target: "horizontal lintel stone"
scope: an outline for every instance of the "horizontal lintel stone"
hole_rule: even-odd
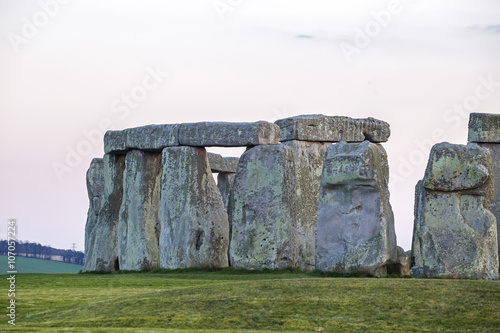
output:
[[[223,157],[222,155],[213,153],[208,153],[208,158],[211,169],[212,172],[217,173],[236,173],[236,171],[239,159],[238,157]]]
[[[476,113],[471,113],[469,119],[468,142],[487,143],[500,143],[500,114]]]
[[[342,116],[328,116],[318,114],[314,115],[303,115],[281,119],[274,122],[281,128],[281,141],[299,140],[304,141],[329,142],[338,142],[342,141],[351,142],[360,142],[368,140],[375,143],[386,142],[390,135],[390,128],[389,124],[383,121],[372,118],[358,119]]]
[[[270,145],[279,143],[280,135],[280,128],[275,124],[263,121],[253,123],[235,122],[205,122],[181,124],[179,131],[179,144],[182,145],[202,147],[210,147],[214,146],[227,147],[255,146],[258,145]]]

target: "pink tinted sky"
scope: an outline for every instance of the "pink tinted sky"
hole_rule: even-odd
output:
[[[85,224],[88,202],[85,184],[85,173],[92,158],[103,155],[101,126],[118,129],[154,123],[174,123],[198,121],[271,121],[292,115],[318,113],[383,119],[391,124],[392,135],[385,147],[388,152],[391,171],[391,201],[395,214],[398,243],[408,250],[411,243],[414,184],[422,177],[431,145],[436,142],[466,143],[468,112],[500,113],[500,2],[496,1],[307,1],[221,0],[189,1],[73,1],[51,0],[31,1],[1,0],[0,5],[0,132],[0,223],[0,238],[5,238],[8,218],[17,218],[19,227],[19,238],[57,247],[83,249]],[[241,149],[221,150],[224,155],[240,154]],[[168,74],[156,74],[158,81],[147,78],[154,71]]]

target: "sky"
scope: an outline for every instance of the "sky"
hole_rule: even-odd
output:
[[[372,117],[386,121],[391,125],[391,137],[384,145],[389,157],[391,202],[394,213],[398,244],[406,250],[411,248],[413,221],[414,186],[423,176],[430,149],[434,143],[446,141],[463,144],[467,143],[467,125],[470,112],[500,113],[500,2],[495,0],[473,1],[437,1],[414,0],[386,1],[200,0],[156,1],[0,0],[0,238],[6,238],[8,219],[17,218],[18,238],[59,248],[83,250],[88,201],[85,174],[92,158],[103,156],[103,136],[106,129],[121,129],[145,125],[205,121],[270,121],[301,114],[318,114],[346,116],[357,118]],[[243,150],[239,148],[212,150],[227,156],[238,156]]]

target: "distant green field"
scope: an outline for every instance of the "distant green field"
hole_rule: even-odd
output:
[[[16,257],[16,261],[17,271],[20,273],[77,273],[81,270],[83,266],[59,262],[48,260],[20,257]],[[8,269],[7,262],[8,264],[7,256],[0,255],[0,274],[5,274]]]
[[[16,298],[16,327],[8,326],[6,316],[1,313],[0,331],[49,332],[290,332],[500,332],[500,281],[483,281],[379,278],[322,278],[303,273],[279,272],[242,273],[229,270],[218,272],[181,272],[113,274],[33,274],[17,275]],[[6,290],[0,292],[0,304],[9,304]]]

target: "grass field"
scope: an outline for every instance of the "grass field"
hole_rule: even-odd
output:
[[[280,272],[241,273],[229,270],[219,272],[192,272],[105,274],[32,274],[18,275],[16,283],[16,327],[8,327],[6,315],[1,315],[0,331],[49,332],[248,332],[254,331],[318,332],[500,332],[500,281],[485,281],[373,278],[322,278],[302,273]],[[9,304],[6,291],[0,293],[1,304]]]
[[[16,257],[16,261],[17,271],[20,273],[78,273],[83,267],[83,266],[65,263],[54,261],[38,259],[21,257]],[[7,256],[0,255],[0,274],[7,271]]]

